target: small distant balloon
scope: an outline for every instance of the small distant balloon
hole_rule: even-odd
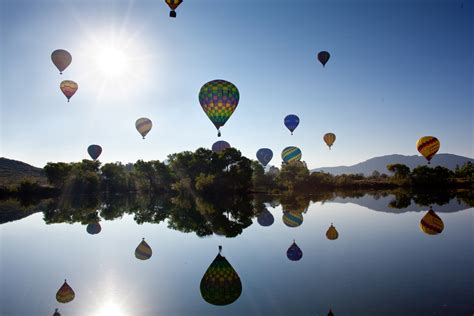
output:
[[[199,101],[203,110],[214,125],[218,131],[218,137],[221,137],[220,127],[224,126],[224,125],[234,112],[239,102],[240,97],[238,89],[233,83],[223,80],[214,80],[209,82],[208,82],[201,87],[199,94]]]
[[[303,254],[302,251],[294,241],[292,245],[288,248],[287,253],[287,258],[292,261],[298,261],[302,258]]]
[[[281,154],[281,156],[284,162],[286,163],[290,163],[294,162],[299,161],[301,160],[302,154],[301,150],[297,147],[293,146],[289,146],[289,147],[284,148]]]
[[[441,233],[444,229],[444,224],[441,218],[433,211],[431,206],[429,210],[421,220],[419,226],[421,230],[422,231],[426,234],[431,235],[436,235]]]
[[[259,215],[257,218],[257,221],[261,226],[266,227],[271,226],[274,222],[274,218],[271,212],[270,212],[265,208]]]
[[[63,93],[66,97],[69,103],[70,98],[75,94],[78,89],[78,84],[75,82],[71,80],[65,80],[60,83],[60,88]]]
[[[58,308],[56,308],[54,313],[53,316],[61,316],[60,312],[59,312]]]
[[[63,303],[67,303],[73,300],[75,296],[75,294],[72,288],[67,284],[66,279],[63,284],[57,292],[56,294],[56,298],[58,302]]]
[[[51,57],[53,64],[57,67],[60,72],[60,74],[71,64],[72,58],[71,54],[67,51],[62,49],[59,49],[52,52]]]
[[[296,129],[299,124],[300,120],[299,117],[293,114],[289,114],[291,115],[287,115],[284,119],[284,125],[290,130],[291,134],[292,136],[295,129]]]
[[[170,14],[169,16],[175,18],[176,16],[176,11],[175,11],[178,6],[184,1],[182,0],[165,0],[166,3],[170,8],[171,9]]]
[[[273,153],[271,149],[267,148],[262,148],[257,151],[256,156],[259,162],[265,167],[271,160],[273,156]]]
[[[212,145],[212,151],[216,153],[218,153],[226,149],[231,147],[229,143],[225,141],[221,140],[216,142]]]
[[[336,229],[331,222],[331,225],[327,231],[326,234],[327,239],[332,240],[336,240],[338,237],[338,233]]]
[[[334,316],[333,311],[332,313],[332,309],[329,310],[331,311],[329,311],[327,316]]]
[[[429,165],[431,163],[430,162],[433,157],[438,151],[440,147],[440,142],[436,137],[432,136],[424,136],[419,139],[416,144],[416,147],[422,156],[423,155],[428,162]]]
[[[97,234],[101,232],[101,227],[100,223],[96,222],[98,223],[91,223],[87,225],[86,230],[89,234],[93,235]]]
[[[332,146],[336,139],[336,135],[333,133],[326,133],[323,137],[324,142],[326,143],[329,148],[330,150]]]
[[[95,160],[101,155],[102,151],[102,147],[98,145],[92,144],[94,145],[90,145],[87,150],[88,152],[88,153],[93,160]]]
[[[141,135],[144,140],[145,138],[145,137],[149,132],[152,128],[152,122],[150,119],[142,117],[142,118],[137,119],[135,125],[137,130]]]
[[[135,251],[135,257],[140,260],[146,260],[151,258],[152,254],[152,250],[150,246],[145,242],[144,237],[137,247]]]
[[[330,53],[326,51],[322,51],[318,53],[318,59],[323,66],[324,67],[326,63],[327,63],[330,58]]]

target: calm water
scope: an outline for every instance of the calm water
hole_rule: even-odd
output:
[[[75,203],[48,201],[22,208],[30,210],[42,210],[22,219],[6,222],[0,226],[1,242],[1,315],[53,315],[55,308],[65,315],[327,315],[330,308],[337,315],[472,315],[474,311],[474,225],[473,209],[464,201],[454,198],[444,205],[433,204],[433,209],[444,223],[444,229],[439,235],[428,235],[421,231],[418,224],[429,208],[405,199],[393,208],[394,195],[375,196],[359,194],[358,198],[337,196],[325,201],[311,202],[306,198],[289,198],[282,204],[262,198],[232,204],[222,215],[215,209],[223,207],[203,201],[186,202],[173,200],[174,209],[167,201],[141,202],[120,200],[113,205],[102,201],[89,202],[79,199]],[[204,300],[200,288],[201,279],[218,252],[218,245],[223,245],[222,253],[239,275],[243,291],[233,303],[223,306],[212,305]],[[57,303],[56,293],[65,280],[75,291],[75,299],[67,304]],[[137,260],[135,250],[143,237],[154,252],[149,260]],[[294,240],[304,254],[299,261],[290,261],[286,253]],[[269,227],[260,225],[256,219],[265,208],[272,214],[274,221]],[[100,218],[101,232],[93,235],[86,232],[86,224]],[[325,234],[332,222],[339,233],[338,240],[328,240]],[[290,228],[283,221],[284,210],[292,208],[293,216],[285,222],[296,225],[303,218],[302,225]],[[2,210],[19,207],[14,201],[3,202]],[[270,224],[271,216],[260,217],[262,224]],[[197,208],[191,214],[185,213],[186,208]],[[234,239],[222,235],[235,235]]]

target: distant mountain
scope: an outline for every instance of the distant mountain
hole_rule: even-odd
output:
[[[14,185],[18,184],[22,181],[28,179],[34,182],[46,183],[47,181],[44,171],[40,168],[38,168],[22,162],[1,157],[0,160],[0,184],[5,185]]]
[[[386,167],[389,164],[399,163],[406,165],[411,169],[412,169],[420,165],[426,165],[426,160],[421,156],[414,155],[412,156],[408,156],[395,154],[391,155],[383,156],[372,158],[363,162],[350,166],[326,167],[312,169],[311,172],[323,171],[334,175],[347,174],[353,174],[362,173],[367,176],[372,174],[376,170],[381,173],[389,173]],[[470,160],[474,164],[474,159],[462,156],[451,154],[437,154],[432,160],[430,166],[434,167],[439,166],[445,167],[454,171],[457,165],[461,166]]]

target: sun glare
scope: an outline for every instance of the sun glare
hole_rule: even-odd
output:
[[[126,314],[121,310],[119,305],[116,303],[112,301],[108,301],[93,315],[98,316],[126,316]]]
[[[98,55],[96,59],[97,66],[100,71],[104,76],[112,79],[116,78],[117,79],[124,75],[126,75],[128,66],[128,59],[125,53],[120,49],[116,47],[111,46],[109,47],[105,47],[100,50]]]

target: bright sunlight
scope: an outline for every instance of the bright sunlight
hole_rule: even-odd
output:
[[[128,71],[130,61],[128,57],[121,49],[113,46],[104,47],[100,50],[96,60],[97,66],[101,73],[106,77],[112,79],[118,79],[122,76],[126,75]]]
[[[94,316],[125,316],[127,315],[123,312],[118,304],[112,301],[108,301],[101,307],[99,309],[95,314],[94,312]]]

